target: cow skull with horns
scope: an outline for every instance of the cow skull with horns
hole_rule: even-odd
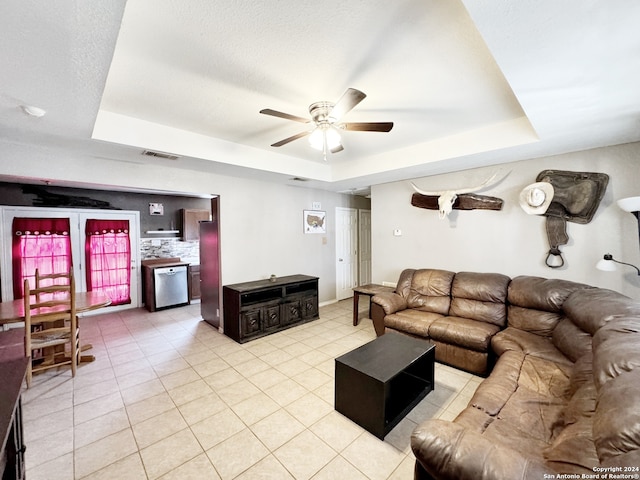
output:
[[[415,191],[423,195],[430,196],[438,196],[439,216],[440,220],[446,218],[452,210],[454,203],[459,195],[469,193],[476,192],[491,186],[498,181],[494,181],[498,175],[498,172],[496,172],[484,182],[478,186],[453,190],[431,191],[425,191],[420,189],[412,182],[410,182]]]

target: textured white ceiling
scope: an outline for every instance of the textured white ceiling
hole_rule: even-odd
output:
[[[161,164],[240,175],[260,176],[285,183],[294,176],[312,179],[307,185],[339,190],[364,188],[373,184],[478,166],[639,140],[640,39],[640,3],[633,1],[532,0],[479,2],[453,0],[281,1],[135,0],[107,2],[7,0],[0,5],[0,142],[70,150],[96,161],[105,158]],[[343,132],[344,152],[329,156],[328,163],[302,139],[275,149],[270,144],[306,129],[304,124],[258,114],[260,109],[270,108],[306,118],[309,104],[321,100],[336,101],[348,86],[364,91],[368,97],[346,116],[346,121],[394,121],[392,132]],[[48,115],[35,121],[21,113],[17,105],[26,103],[45,108]],[[143,148],[175,153],[183,158],[172,162],[140,156]]]

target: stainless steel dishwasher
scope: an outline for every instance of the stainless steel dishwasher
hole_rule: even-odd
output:
[[[176,266],[158,267],[153,269],[155,292],[155,307],[160,308],[188,304],[188,296],[187,265],[184,266]]]

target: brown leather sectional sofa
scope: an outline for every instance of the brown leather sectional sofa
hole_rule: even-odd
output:
[[[413,431],[412,446],[416,459],[415,479],[496,480],[559,478],[604,478],[605,473],[638,475],[640,466],[640,303],[615,292],[563,280],[522,276],[507,281],[504,324],[490,338],[487,359],[495,358],[495,364],[466,407],[452,422],[435,419],[425,421]],[[416,299],[407,299],[426,293],[443,292],[441,282],[446,276],[442,271],[410,270],[402,273],[397,291],[409,305],[416,305]],[[382,317],[385,327],[423,336],[440,321],[454,324],[456,311],[450,309],[441,317],[424,321],[426,326],[408,328],[407,312],[399,309]],[[484,277],[493,286],[500,276],[493,274],[469,274],[453,274],[451,285],[462,275],[465,284],[473,277],[477,283],[474,295],[486,299]],[[472,359],[485,353],[461,340],[452,346],[458,355],[445,354],[448,364],[466,358],[461,350],[469,348]],[[384,311],[392,300],[373,297],[373,302]],[[416,308],[431,318],[428,299]],[[451,288],[451,306],[456,295],[473,289]],[[443,343],[444,325],[433,334]],[[431,275],[438,286],[435,290],[424,280]],[[463,330],[456,326],[448,326],[462,338]],[[476,363],[461,361],[463,369]],[[478,336],[478,327],[470,329]],[[502,287],[495,298],[501,298]]]
[[[375,295],[371,303],[371,315],[377,334],[381,336],[387,328],[431,340],[436,346],[436,360],[481,375],[486,375],[490,370],[493,358],[490,346],[491,338],[507,325],[507,289],[511,279],[505,275],[494,273],[453,272],[433,269],[406,269],[401,274],[394,293]]]

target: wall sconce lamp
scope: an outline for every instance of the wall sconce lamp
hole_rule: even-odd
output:
[[[617,271],[616,263],[630,266],[636,269],[640,277],[640,269],[634,265],[624,262],[619,261],[614,259],[611,254],[605,254],[601,260],[600,259],[596,265],[596,269],[603,271]]]

